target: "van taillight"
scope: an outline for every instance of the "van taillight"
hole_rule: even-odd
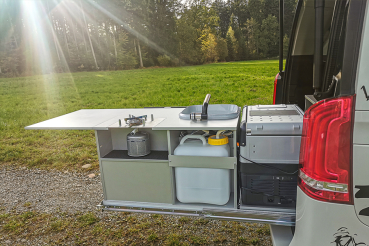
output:
[[[301,142],[300,157],[299,186],[306,194],[315,199],[328,202],[346,203],[353,204],[351,183],[352,177],[352,144],[353,118],[355,96],[345,96],[345,97],[323,100],[313,105],[305,112],[303,122],[303,130]]]
[[[277,83],[279,75],[279,73],[278,73],[275,78],[274,82],[274,86],[273,99],[273,106],[275,104],[276,98]]]

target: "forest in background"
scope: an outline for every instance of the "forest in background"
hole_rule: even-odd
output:
[[[248,60],[277,57],[279,41],[279,0],[189,0],[185,1],[171,0],[15,0],[0,0],[0,77],[11,77],[62,72],[133,69],[142,67],[195,65],[215,62]],[[296,0],[284,0],[284,48],[286,53],[295,12]]]

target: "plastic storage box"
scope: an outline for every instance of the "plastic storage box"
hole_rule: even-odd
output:
[[[175,169],[176,191],[177,200],[183,203],[203,203],[219,205],[223,205],[228,202],[230,195],[230,170],[226,169],[198,168],[194,168],[176,167]],[[186,135],[181,141],[178,147],[174,151],[174,155],[189,156],[196,156],[229,157],[230,153],[230,149],[228,144],[220,145],[210,145],[203,136],[197,135]]]

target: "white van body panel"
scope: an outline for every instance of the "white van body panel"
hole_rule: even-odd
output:
[[[290,244],[291,246],[330,245],[369,245],[369,216],[359,215],[364,209],[369,208],[369,103],[362,88],[364,85],[369,94],[369,72],[368,68],[369,60],[369,24],[368,11],[369,5],[367,5],[366,14],[363,27],[363,34],[361,44],[355,91],[356,93],[353,140],[353,185],[352,190],[354,198],[354,205],[349,205],[336,203],[322,202],[308,197],[299,187],[297,193],[296,222],[295,234]]]
[[[369,227],[365,226],[357,219],[354,205],[347,205],[332,203],[318,201],[309,197],[298,188],[297,193],[296,222],[295,234],[290,245],[291,246],[334,245],[346,245],[347,239],[352,238],[356,244],[347,244],[350,245],[355,245],[359,243],[365,243],[359,245],[369,245]],[[341,244],[334,244],[337,240],[341,240]],[[348,236],[343,239],[342,236]]]
[[[364,19],[363,27],[363,31],[360,50],[358,65],[356,85],[356,100],[355,111],[369,111],[369,102],[365,96],[362,86],[366,86],[367,93],[369,93],[369,72],[368,68],[369,64],[369,29],[368,6],[367,4],[366,13]]]
[[[360,221],[366,225],[369,225],[369,165],[369,145],[356,145],[355,143],[353,151],[353,163],[354,161],[353,170],[354,181],[353,179],[354,186],[354,199],[355,209],[357,216]],[[368,119],[368,130],[369,128],[369,117]]]

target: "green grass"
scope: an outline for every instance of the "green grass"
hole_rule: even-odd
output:
[[[273,83],[274,77],[278,70],[278,61],[254,61],[210,64],[206,65],[175,68],[146,69],[122,71],[90,72],[0,79],[0,164],[14,164],[20,166],[34,167],[48,169],[53,168],[61,170],[72,169],[79,169],[83,165],[89,163],[97,170],[98,164],[94,135],[94,131],[48,131],[24,130],[25,126],[81,109],[106,108],[137,108],[151,106],[184,106],[196,104],[201,104],[206,94],[211,93],[211,103],[227,103],[240,105],[267,104],[272,103]]]
[[[233,222],[224,222],[222,226],[219,221],[210,221],[209,224],[200,227],[196,224],[197,218],[192,218],[184,225],[179,228],[176,225],[177,219],[172,216],[161,216],[165,222],[165,226],[157,225],[154,222],[155,218],[122,213],[106,213],[96,212],[69,214],[57,212],[52,215],[40,212],[13,212],[9,214],[0,214],[0,234],[1,242],[9,241],[14,244],[24,245],[26,241],[32,244],[61,245],[74,245],[78,244],[85,245],[166,245],[170,246],[189,245],[271,245],[270,236],[264,236],[259,239],[256,230],[261,229],[265,230],[269,227],[267,225],[255,224],[250,228],[247,223]],[[135,225],[131,224],[128,218],[134,215],[139,225],[146,223],[150,223],[150,227],[144,230],[134,229]],[[241,224],[246,228],[240,232],[235,228]],[[231,233],[220,230],[223,226],[230,229]],[[197,229],[195,230],[191,229],[194,225]]]
[[[159,239],[158,235],[154,233],[154,234],[149,235],[147,239],[149,242],[152,242],[160,240]]]
[[[96,215],[92,213],[89,213],[82,215],[77,218],[77,219],[81,224],[82,226],[86,226],[91,225],[97,222],[98,220],[99,219],[95,216]]]

